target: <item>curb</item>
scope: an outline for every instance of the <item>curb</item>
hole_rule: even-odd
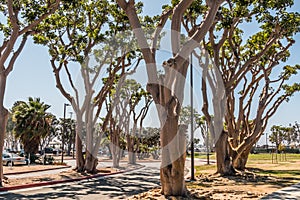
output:
[[[5,175],[15,175],[28,173],[39,172],[53,170],[63,169],[67,168],[71,168],[71,166],[64,166],[62,167],[52,168],[48,169],[34,170],[27,171],[21,172],[13,172],[2,174]]]
[[[137,161],[137,163],[141,163],[156,162],[161,162],[161,160],[153,160],[149,161],[145,160],[141,160]],[[112,160],[100,160],[98,161],[99,163],[104,162],[112,162]],[[126,160],[121,160],[120,163],[128,163],[128,161]]]
[[[99,174],[88,176],[83,177],[79,178],[72,179],[60,180],[45,182],[34,183],[23,185],[12,186],[4,187],[0,188],[0,192],[3,192],[13,190],[23,189],[28,188],[45,186],[58,184],[63,183],[74,182],[79,181],[96,178],[109,176],[110,175],[114,175],[128,172],[141,169],[142,168],[146,166],[142,165],[137,168],[133,169],[131,169],[110,173]]]

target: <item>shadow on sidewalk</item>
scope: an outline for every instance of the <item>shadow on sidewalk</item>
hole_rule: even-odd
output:
[[[152,188],[157,186],[160,184],[159,177],[159,169],[155,168],[145,168],[140,170],[135,171],[125,174],[116,175],[102,178],[89,180],[80,182],[68,183],[66,184],[49,186],[45,188],[39,189],[29,192],[15,191],[11,191],[5,194],[1,194],[0,199],[56,199],[60,198],[67,199],[82,199],[80,198],[88,199],[92,198],[99,199],[124,199],[137,194],[147,191]]]

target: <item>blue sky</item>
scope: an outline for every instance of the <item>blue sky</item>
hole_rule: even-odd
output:
[[[34,97],[40,97],[42,101],[52,106],[49,111],[59,117],[63,117],[63,104],[67,102],[55,86],[55,81],[51,66],[50,65],[48,53],[45,47],[33,44],[32,41],[28,41],[24,49],[16,63],[13,71],[8,78],[5,99],[5,106],[10,109],[14,102],[21,100],[27,100],[29,96]],[[281,125],[287,125],[296,121],[300,121],[298,112],[300,111],[299,106],[300,98],[300,94],[296,94],[289,102],[282,105],[275,116],[270,120],[269,127],[274,124]],[[159,14],[161,13],[161,5],[170,2],[170,0],[160,0],[159,3],[153,3],[153,0],[144,0],[144,5],[145,13],[152,15]],[[300,33],[295,37],[296,43],[291,50],[292,55],[287,64],[293,64],[300,63],[299,48],[300,50]],[[293,9],[300,11],[300,2],[296,0],[296,4]],[[67,116],[70,116],[69,112],[73,110],[69,107]],[[261,141],[266,141],[263,137]],[[249,27],[250,31],[253,27]],[[269,132],[269,129],[265,130]]]

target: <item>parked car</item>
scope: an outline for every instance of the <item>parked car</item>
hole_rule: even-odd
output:
[[[39,151],[39,154],[44,155],[45,153],[48,154],[53,154],[54,153],[54,149],[51,147],[45,147],[44,149]]]
[[[62,150],[60,149],[53,149],[53,155],[61,154]],[[64,152],[65,154],[65,151]]]
[[[12,165],[21,164],[28,164],[28,159],[27,159],[24,157],[22,157],[14,153],[8,153],[4,152],[2,156],[3,164],[3,165],[7,165],[7,166],[11,163]]]

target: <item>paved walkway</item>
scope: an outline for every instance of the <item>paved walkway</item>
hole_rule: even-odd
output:
[[[103,196],[95,193],[95,197],[101,197],[101,199],[121,199],[124,197],[133,195],[136,192],[129,192],[132,190],[140,191],[151,189],[151,187],[159,185],[159,163],[156,162],[152,163],[147,163],[147,169],[144,173],[143,170],[138,170],[135,172],[131,172],[130,177],[125,177],[121,175],[118,175],[115,183],[112,181],[117,177],[113,176],[105,180],[103,179],[99,180],[99,184],[102,185],[100,190],[103,190],[104,192]],[[275,200],[283,199],[292,200],[300,200],[300,183],[298,184],[284,188],[266,196],[261,199],[266,200],[270,199]],[[61,169],[45,171],[15,175],[6,175],[10,178],[24,177],[37,176],[47,174],[52,174],[59,173],[63,171],[69,170],[69,168],[64,168],[66,169]],[[204,159],[195,159],[195,163],[199,164],[203,164],[207,161]],[[49,188],[62,188],[66,189],[70,184],[63,186],[52,186]],[[101,165],[105,166],[109,166],[112,164],[109,162],[102,162]],[[75,164],[74,160],[69,160],[67,164],[72,166]],[[86,197],[80,195],[82,197],[79,199],[88,199],[87,197],[93,197],[90,194]],[[190,166],[190,161],[188,158],[186,166]],[[130,179],[129,183],[123,183],[121,180],[125,181]],[[142,181],[140,187],[137,186],[139,181]],[[122,190],[116,188],[124,186],[126,189],[119,188]],[[107,195],[112,192],[116,194],[113,195]],[[149,184],[146,184],[147,180],[149,180]],[[87,186],[91,184],[87,182]],[[104,188],[104,184],[108,184]],[[121,195],[124,191],[125,195]],[[118,197],[122,196],[122,198]],[[89,190],[88,188],[85,189]]]
[[[262,198],[262,200],[272,199],[273,200],[300,200],[300,183],[297,184],[289,187],[287,187],[282,189],[272,193],[272,194],[267,195],[267,196]]]
[[[60,184],[48,186],[34,188],[22,190],[17,190],[4,192],[0,193],[0,200],[4,200],[9,199],[9,200],[30,199],[34,200],[47,199],[78,199],[82,200],[99,199],[104,200],[115,199],[125,199],[129,197],[149,190],[160,185],[159,176],[159,169],[151,167],[146,167],[139,170],[128,172],[124,174],[120,174],[116,175],[108,176],[104,178],[98,178],[64,184]]]
[[[58,174],[64,171],[67,171],[71,169],[69,168],[62,168],[60,169],[56,169],[41,171],[32,172],[28,173],[25,172],[25,173],[12,174],[11,176],[10,174],[4,175],[8,178],[14,179],[15,178],[23,178],[39,176],[47,175],[52,174]]]

